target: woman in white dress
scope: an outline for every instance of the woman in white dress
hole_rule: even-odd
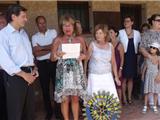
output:
[[[93,95],[93,93],[97,93],[99,91],[104,91],[109,92],[115,95],[113,96],[118,98],[118,97],[114,81],[114,79],[119,86],[121,83],[118,76],[117,72],[117,68],[116,64],[115,59],[114,49],[111,43],[108,42],[109,39],[107,38],[109,37],[108,26],[103,24],[97,24],[95,28],[95,40],[90,43],[88,51],[89,66],[88,75],[88,86],[87,90],[89,95]],[[113,70],[113,74],[112,76],[112,72]],[[114,74],[114,78],[113,76]]]

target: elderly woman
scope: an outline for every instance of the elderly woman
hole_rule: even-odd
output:
[[[142,40],[140,44],[140,51],[144,56],[145,57],[149,58],[153,61],[155,60],[151,58],[153,57],[151,56],[150,55],[147,50],[149,49],[149,44],[153,43],[154,42],[158,42],[160,45],[160,14],[155,14],[151,16],[150,21],[150,22],[152,26],[152,28],[143,34],[145,35],[142,36]]]
[[[151,29],[146,32],[142,35],[142,39],[140,45],[140,51],[144,57],[151,59],[152,63],[155,63],[155,59],[150,55],[148,51],[149,47],[150,44],[154,42],[156,42],[160,44],[160,14],[154,14],[148,19],[150,24],[151,24]],[[157,103],[153,103],[154,99],[153,101],[153,97],[152,95],[148,96],[151,98],[149,98],[150,102],[150,105],[154,104],[158,104]],[[160,73],[159,73],[156,78],[157,81],[160,81]],[[159,96],[159,101],[158,101],[160,105],[160,98]]]
[[[53,44],[52,49],[51,60],[53,61],[58,60],[56,73],[56,77],[55,96],[55,100],[59,103],[61,103],[61,109],[64,119],[65,120],[69,120],[69,100],[71,100],[71,103],[74,120],[78,120],[79,114],[79,96],[83,96],[85,92],[86,83],[84,77],[82,62],[86,57],[86,48],[85,43],[83,37],[77,36],[75,35],[75,31],[74,26],[75,22],[73,18],[71,16],[67,15],[66,15],[62,17],[60,21],[60,29],[61,31],[59,36],[58,36]],[[63,56],[68,53],[66,53],[63,51],[62,50],[62,45],[69,44],[76,45],[76,43],[79,43],[80,45],[80,54],[79,58],[71,58],[63,59]]]

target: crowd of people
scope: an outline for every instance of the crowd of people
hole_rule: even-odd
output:
[[[74,120],[78,120],[81,107],[84,101],[90,96],[99,91],[108,91],[116,97],[122,106],[134,103],[133,94],[144,97],[144,106],[142,109],[142,113],[146,113],[149,107],[148,104],[152,106],[153,112],[158,113],[157,105],[160,104],[160,99],[158,95],[160,95],[160,18],[160,14],[154,14],[148,19],[148,23],[144,23],[140,28],[141,32],[133,28],[134,22],[134,18],[128,14],[124,18],[124,29],[119,30],[114,26],[103,24],[96,24],[93,35],[93,39],[88,45],[85,38],[82,34],[83,32],[80,20],[75,20],[73,16],[67,14],[67,15],[62,16],[59,22],[59,33],[54,29],[48,29],[47,24],[47,19],[43,16],[38,16],[34,19],[38,29],[38,32],[33,35],[30,41],[28,36],[24,29],[27,18],[27,9],[19,5],[10,5],[5,15],[0,15],[0,68],[0,120],[34,120],[35,116],[34,107],[34,96],[33,83],[37,78],[39,79],[43,97],[43,102],[46,114],[45,119],[50,120],[54,114],[57,120],[58,119],[70,120],[70,111],[72,111]],[[62,50],[64,45],[79,46],[79,56],[77,57],[65,58],[66,52]],[[52,107],[51,100],[50,91],[53,91],[54,95],[54,108]],[[52,83],[53,89],[50,89],[50,82]]]

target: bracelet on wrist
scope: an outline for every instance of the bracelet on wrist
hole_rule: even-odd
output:
[[[118,68],[121,70],[123,70],[123,67]]]

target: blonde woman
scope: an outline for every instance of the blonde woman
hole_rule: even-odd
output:
[[[58,36],[53,44],[52,49],[51,60],[53,61],[58,60],[56,74],[56,83],[55,90],[55,100],[59,103],[61,103],[61,109],[64,119],[65,120],[70,120],[69,115],[69,102],[71,99],[71,103],[73,115],[74,120],[78,120],[79,116],[79,96],[83,96],[85,93],[85,82],[83,70],[82,59],[83,61],[86,57],[86,48],[83,37],[79,36],[75,36],[75,31],[74,26],[75,22],[72,16],[68,15],[66,15],[62,17],[60,23],[60,29],[61,31],[59,36]],[[62,58],[65,53],[62,50],[62,45],[66,44],[70,44],[68,43],[74,44],[79,43],[80,45],[80,55],[78,59],[75,58],[63,59]]]

